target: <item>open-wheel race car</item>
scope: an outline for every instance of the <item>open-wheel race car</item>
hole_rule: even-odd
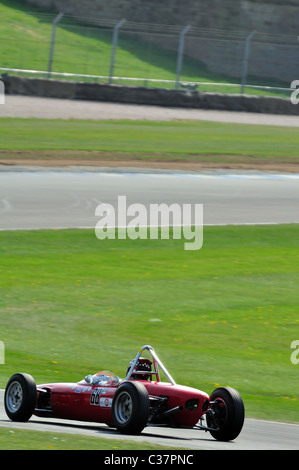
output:
[[[235,389],[228,387],[221,387],[214,390],[210,396],[201,390],[177,384],[167,370],[151,346],[145,345],[139,351],[128,367],[125,379],[121,379],[112,372],[102,371],[92,375],[88,375],[82,380],[76,383],[53,383],[37,385],[31,375],[20,373],[13,375],[7,383],[4,402],[7,415],[13,421],[28,421],[32,415],[47,417],[103,423],[116,428],[120,432],[130,434],[138,434],[148,425],[157,424],[175,427],[187,427],[207,431],[216,439],[224,441],[234,440],[239,434],[243,426],[244,418],[244,407],[242,398]],[[161,372],[163,373],[168,381],[161,381]],[[140,356],[144,353],[150,358]]]

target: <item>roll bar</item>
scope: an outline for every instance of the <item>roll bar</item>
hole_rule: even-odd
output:
[[[135,358],[132,362],[131,366],[127,373],[126,380],[129,380],[133,372],[133,370],[134,372],[134,375],[140,373],[138,374],[153,376],[151,375],[156,375],[156,379],[158,383],[160,381],[160,377],[159,366],[169,381],[172,385],[175,385],[176,383],[172,377],[169,373],[166,368],[158,357],[154,350],[152,346],[148,345],[144,345],[138,352]],[[154,368],[155,371],[149,372],[143,371],[139,372],[134,370],[135,367],[141,355],[146,349],[152,356]]]

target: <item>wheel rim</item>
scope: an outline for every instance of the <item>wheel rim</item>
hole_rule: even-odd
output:
[[[133,403],[130,394],[124,391],[118,396],[115,405],[115,415],[119,423],[124,424],[128,422],[132,415]]]
[[[7,392],[6,403],[7,407],[11,413],[14,413],[18,411],[22,403],[23,399],[23,391],[21,386],[19,382],[13,382],[9,387]]]
[[[216,408],[217,414],[217,419],[220,426],[223,426],[226,421],[227,417],[227,408],[226,404],[224,400],[220,398],[216,398],[215,401],[217,404]]]

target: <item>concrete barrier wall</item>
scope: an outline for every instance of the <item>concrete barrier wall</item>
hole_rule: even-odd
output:
[[[69,99],[89,100],[96,101],[138,104],[155,105],[169,107],[178,107],[217,110],[227,110],[245,112],[265,113],[291,115],[299,115],[299,105],[295,105],[291,103],[290,99],[245,95],[235,95],[212,93],[205,93],[198,91],[191,91],[137,87],[90,83],[52,80],[36,78],[22,78],[5,74],[1,76],[5,86],[5,94],[34,96]]]

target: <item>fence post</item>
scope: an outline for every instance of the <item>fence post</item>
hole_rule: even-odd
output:
[[[176,89],[180,88],[179,87],[180,78],[182,67],[183,56],[184,50],[184,42],[185,36],[190,29],[192,25],[188,25],[180,32],[179,41],[178,52],[177,61],[176,80]]]
[[[125,19],[121,19],[115,26],[113,32],[112,48],[110,64],[109,83],[110,84],[112,83],[113,79],[114,67],[115,61],[115,57],[118,40],[118,34],[119,30],[126,21]]]
[[[56,29],[57,25],[63,16],[64,15],[63,13],[59,13],[54,20],[52,24],[52,29],[51,42],[49,55],[48,70],[48,78],[51,78],[52,66],[53,59],[54,53],[55,41],[56,33]]]
[[[241,88],[241,94],[244,94],[246,83],[248,68],[248,62],[250,50],[250,44],[251,40],[255,33],[255,31],[253,31],[246,37],[244,50],[243,65],[242,79]]]

